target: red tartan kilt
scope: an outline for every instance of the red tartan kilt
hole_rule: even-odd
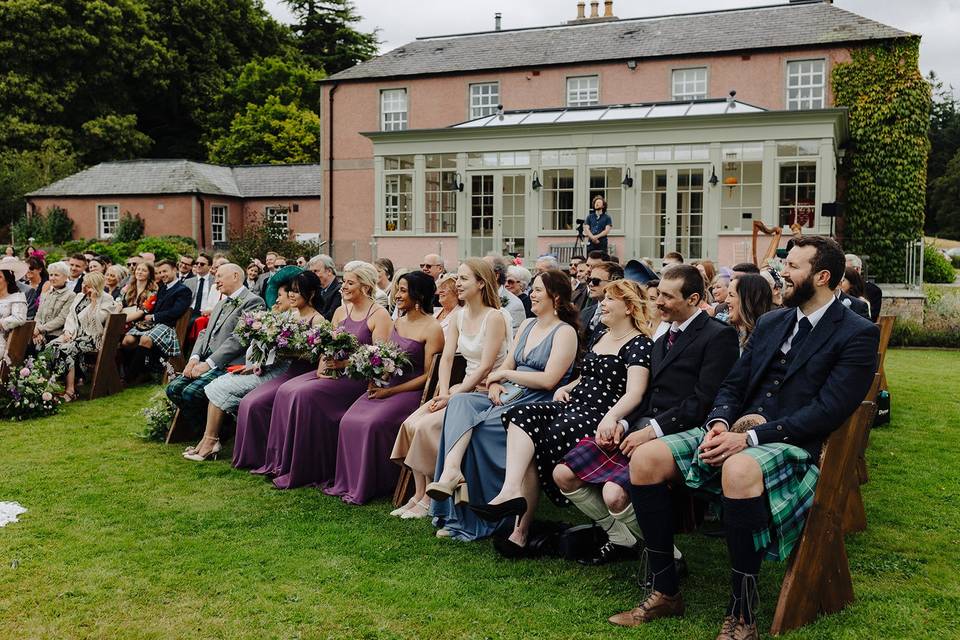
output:
[[[629,466],[629,460],[617,447],[607,451],[597,444],[594,437],[588,437],[580,440],[577,445],[566,454],[563,461],[574,473],[581,480],[589,484],[603,484],[607,482],[613,482],[626,489],[630,487]]]
[[[209,316],[199,316],[194,320],[190,326],[187,337],[191,341],[195,341],[201,331],[206,328],[209,322]]]

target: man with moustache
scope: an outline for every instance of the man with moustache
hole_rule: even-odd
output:
[[[822,442],[856,410],[873,380],[880,330],[839,302],[833,294],[844,273],[844,254],[835,241],[817,235],[798,239],[789,253],[782,274],[791,285],[784,297],[785,308],[762,315],[742,355],[721,386],[704,426],[649,441],[636,449],[630,460],[631,498],[645,540],[652,580],[651,594],[635,609],[610,617],[612,624],[634,627],[660,618],[681,616],[685,610],[672,553],[674,536],[669,484],[684,482],[688,487],[722,497],[726,540],[731,564],[731,593],[718,640],[759,639],[755,614],[758,604],[757,585],[762,557],[786,560],[800,536],[815,493]]]

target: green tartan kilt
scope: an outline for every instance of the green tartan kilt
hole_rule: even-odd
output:
[[[772,521],[768,528],[754,533],[755,550],[764,550],[768,560],[786,560],[802,533],[808,511],[812,507],[819,471],[807,451],[797,446],[779,443],[747,447],[742,453],[753,457],[761,468]],[[670,449],[687,487],[717,496],[722,494],[721,470],[700,461],[698,448],[707,431],[701,427],[661,438]]]

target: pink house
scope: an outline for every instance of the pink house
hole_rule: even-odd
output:
[[[100,164],[63,179],[27,195],[28,213],[46,210],[54,206],[64,209],[75,223],[75,236],[82,238],[111,238],[122,213],[138,214],[145,220],[145,232],[147,236],[178,235],[194,238],[201,247],[225,246],[231,231],[240,229],[249,215],[255,212],[268,213],[285,222],[294,234],[302,240],[319,240],[321,215],[320,196],[321,169],[319,165],[264,165],[225,167],[182,160],[134,160]]]
[[[528,261],[547,251],[568,256],[576,242],[576,220],[584,215],[594,194],[606,196],[614,222],[612,242],[618,255],[659,257],[672,250],[729,264],[747,258],[751,223],[760,219],[770,226],[800,222],[808,233],[829,232],[831,219],[822,215],[838,199],[836,174],[848,135],[845,110],[834,108],[829,79],[833,66],[850,58],[851,49],[887,40],[916,37],[820,1],[801,0],[764,7],[633,19],[616,19],[611,2],[591,2],[591,13],[564,23],[529,29],[499,30],[465,34],[422,38],[324,80],[321,112],[326,134],[323,141],[322,232],[337,261],[389,255],[399,265],[415,265],[425,253],[438,252],[450,261],[491,251],[518,254]]]

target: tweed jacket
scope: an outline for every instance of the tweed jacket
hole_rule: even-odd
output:
[[[191,354],[191,358],[198,358],[202,361],[212,360],[218,369],[244,363],[245,348],[241,345],[235,333],[235,329],[243,312],[260,310],[265,308],[264,300],[244,287],[232,297],[226,297],[214,307],[207,327],[201,331]]]
[[[109,294],[104,292],[95,304],[88,305],[78,313],[77,309],[84,298],[84,293],[76,294],[70,306],[70,311],[64,325],[63,333],[67,333],[76,338],[83,336],[88,336],[92,339],[97,349],[101,347],[106,324],[111,314],[120,312],[120,303]]]
[[[77,295],[68,287],[64,286],[59,289],[52,288],[41,296],[40,304],[35,317],[35,329],[50,339],[57,337],[61,334],[66,320],[71,311],[71,303]]]

